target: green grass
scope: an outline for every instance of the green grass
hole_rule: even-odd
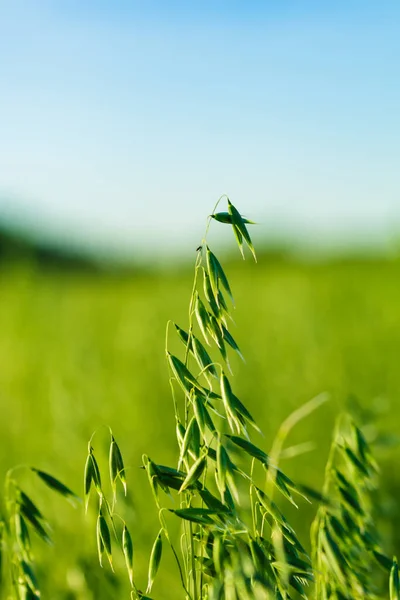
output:
[[[13,465],[26,462],[55,474],[76,491],[82,494],[82,473],[90,434],[103,425],[111,426],[123,452],[132,502],[124,511],[134,538],[135,558],[139,573],[146,568],[151,546],[159,528],[146,476],[139,468],[143,452],[165,464],[174,464],[177,455],[173,415],[164,350],[165,326],[168,318],[187,328],[187,307],[192,281],[192,269],[127,276],[40,273],[21,267],[0,271],[0,432],[3,450],[0,460],[2,474]],[[315,450],[281,464],[289,476],[320,488],[335,416],[343,406],[358,405],[358,415],[373,440],[381,432],[396,436],[399,422],[400,374],[399,363],[400,333],[400,262],[351,259],[324,263],[261,260],[259,264],[233,262],[225,267],[236,299],[237,340],[248,364],[232,358],[236,390],[265,432],[264,448],[268,449],[281,421],[294,409],[323,390],[331,393],[331,401],[301,424],[290,437],[289,445],[311,440],[317,445]],[[113,581],[125,582],[123,569],[117,581],[100,570],[97,563],[94,534],[94,516],[83,519],[83,511],[73,509],[39,489],[32,491],[41,506],[45,505],[55,529],[55,547],[43,548],[40,541],[35,545],[45,597],[56,599],[122,598],[128,587],[112,592]],[[385,536],[384,545],[389,555],[400,546],[398,527],[399,510],[395,502],[400,490],[399,447],[389,447],[381,442],[374,450],[382,468],[378,510]],[[153,590],[156,598],[175,598],[173,586],[177,576],[171,561],[171,569],[162,569]],[[289,509],[290,518],[305,544],[315,508],[303,506],[300,515]],[[104,456],[108,438],[104,429]]]

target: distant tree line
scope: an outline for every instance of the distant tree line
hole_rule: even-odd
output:
[[[0,266],[17,262],[27,262],[32,263],[37,267],[58,270],[98,270],[99,266],[93,260],[80,254],[79,251],[65,247],[59,247],[42,241],[38,239],[33,239],[26,236],[21,233],[11,230],[0,223]]]

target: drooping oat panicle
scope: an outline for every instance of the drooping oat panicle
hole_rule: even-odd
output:
[[[244,244],[256,258],[247,225],[251,224],[227,198],[228,212],[213,212],[208,221],[206,235],[197,250],[194,282],[189,305],[189,321],[186,330],[175,324],[176,333],[183,344],[175,355],[169,351],[167,334],[166,355],[170,370],[179,456],[177,468],[161,465],[144,456],[143,461],[156,502],[161,529],[153,545],[150,558],[146,596],[133,583],[133,543],[125,524],[122,531],[122,549],[131,584],[131,600],[148,598],[160,565],[163,541],[169,545],[177,565],[182,591],[175,597],[190,600],[291,600],[299,597],[311,600],[359,600],[378,597],[370,572],[372,560],[390,573],[390,600],[399,600],[397,561],[392,562],[381,552],[371,520],[370,492],[377,470],[365,436],[354,424],[335,438],[334,455],[327,469],[329,483],[321,493],[294,482],[279,468],[286,438],[292,426],[326,400],[321,397],[314,399],[285,419],[269,454],[253,442],[249,425],[260,433],[258,423],[243,401],[233,392],[228,355],[231,349],[243,358],[237,342],[228,325],[232,320],[232,306],[224,297],[233,295],[224,267],[209,246],[206,237],[211,220],[231,225],[244,259]],[[313,528],[313,551],[314,571],[306,550],[286,515],[288,502],[297,508],[296,500],[309,501],[308,496],[321,503]],[[101,489],[100,474],[90,447],[85,474],[85,495],[87,501],[92,485],[96,486],[104,512],[104,524],[98,519],[99,557],[110,554],[105,527],[115,529],[113,517],[114,502],[110,508]],[[124,466],[112,436],[109,459],[112,490]],[[182,532],[176,545],[168,526],[170,513],[181,521]],[[159,493],[161,488],[169,497]]]
[[[63,496],[68,500],[77,499],[76,495],[66,486],[49,474],[34,467],[20,465],[9,470],[6,475],[2,508],[2,514],[0,518],[0,595],[18,600],[38,599],[42,596],[36,572],[37,572],[34,547],[36,542],[33,532],[44,542],[51,545],[52,541],[49,534],[51,530],[50,524],[31,496],[21,489],[16,472],[23,472],[25,476],[35,474],[35,483],[37,483],[36,477],[45,483],[47,487]],[[3,565],[9,570],[10,577],[3,577]]]
[[[313,557],[316,579],[316,597],[325,595],[328,590],[338,595],[359,599],[370,597],[374,589],[374,579],[371,575],[377,562],[387,568],[389,561],[380,550],[371,514],[372,507],[371,492],[374,486],[375,466],[370,448],[360,430],[357,435],[357,429],[349,416],[343,416],[337,426],[327,467],[324,495],[329,495],[330,503],[321,505],[312,527]]]

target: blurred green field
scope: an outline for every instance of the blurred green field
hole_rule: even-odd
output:
[[[157,462],[173,465],[176,461],[175,427],[164,352],[166,322],[171,318],[186,329],[192,270],[188,268],[128,275],[46,271],[15,265],[0,269],[0,433],[1,437],[0,476],[15,464],[27,463],[52,472],[81,495],[88,438],[96,429],[95,450],[106,458],[108,437],[104,424],[112,428],[124,455],[130,492],[128,506],[120,505],[133,533],[138,577],[145,583],[144,570],[153,540],[159,527],[146,476],[139,468],[142,453],[148,453]],[[381,489],[376,501],[386,552],[400,551],[399,515],[400,474],[398,468],[400,453],[396,440],[400,422],[400,262],[395,260],[351,258],[321,262],[265,259],[257,263],[230,262],[226,268],[236,300],[236,338],[246,358],[246,365],[232,356],[236,390],[263,428],[265,439],[254,439],[268,451],[280,423],[293,409],[324,390],[330,393],[332,400],[298,427],[290,437],[289,445],[312,440],[315,450],[284,462],[286,473],[301,482],[320,488],[335,416],[343,407],[352,406],[374,445],[381,468]],[[97,566],[93,517],[49,494],[39,484],[27,479],[25,485],[54,522],[54,546],[46,547],[37,539],[36,550],[44,598],[85,600],[129,597],[125,573],[116,560],[117,578]],[[154,588],[154,597],[167,600],[177,597],[174,588],[177,572],[166,549],[164,566]],[[305,543],[315,507],[301,504],[300,511],[289,511]]]

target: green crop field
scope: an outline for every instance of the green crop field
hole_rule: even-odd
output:
[[[107,469],[107,426],[111,427],[123,453],[129,492],[126,506],[122,497],[118,501],[132,532],[137,579],[145,584],[148,558],[159,524],[146,474],[140,467],[144,452],[160,464],[176,464],[178,453],[175,435],[175,423],[164,350],[166,322],[170,319],[187,329],[187,314],[193,274],[191,267],[127,275],[45,271],[16,264],[0,269],[0,432],[2,447],[0,466],[2,480],[10,466],[25,463],[50,472],[83,497],[83,472],[89,438],[96,429],[95,449]],[[235,298],[235,335],[247,363],[232,355],[234,386],[261,426],[264,436],[254,435],[255,442],[268,452],[280,423],[290,412],[321,392],[328,392],[331,399],[291,432],[286,447],[311,442],[300,455],[281,459],[285,472],[299,482],[321,489],[324,469],[336,415],[345,407],[350,408],[371,442],[381,470],[375,517],[382,534],[382,544],[389,556],[400,549],[399,510],[400,477],[398,437],[400,418],[400,263],[395,260],[351,258],[314,263],[292,259],[273,260],[266,257],[257,263],[232,261],[225,266]],[[21,481],[53,525],[54,546],[46,546],[39,538],[33,541],[43,597],[55,600],[129,598],[129,585],[120,557],[115,558],[115,577],[106,564],[101,570],[97,559],[94,510],[85,517],[83,505],[75,509],[22,473]],[[154,589],[154,597],[167,600],[177,598],[177,572],[167,548]],[[301,503],[299,510],[285,507],[305,546],[309,545],[309,527],[317,507]]]

